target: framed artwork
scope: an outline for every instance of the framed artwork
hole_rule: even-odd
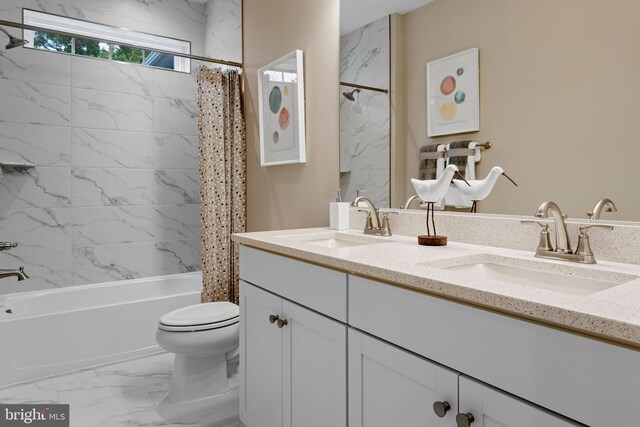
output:
[[[261,166],[272,166],[306,162],[305,129],[303,62],[303,50],[296,50],[258,70],[260,145]]]
[[[477,131],[480,131],[479,112],[480,107],[479,98],[479,69],[478,48],[474,48],[426,63],[427,77],[427,125],[429,137]]]

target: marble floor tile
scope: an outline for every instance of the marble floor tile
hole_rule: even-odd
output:
[[[65,403],[70,405],[70,426],[78,427],[166,426],[170,427],[187,426],[203,427],[212,426],[205,421],[184,423],[168,422],[157,413],[157,406],[168,393],[173,357],[170,353],[163,353],[151,356],[85,370],[26,384],[0,389],[0,403]],[[238,419],[217,427],[244,427]]]

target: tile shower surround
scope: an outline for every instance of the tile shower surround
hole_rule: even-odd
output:
[[[390,106],[388,94],[365,90],[358,93],[362,112],[353,110],[354,103],[340,95],[340,175],[340,189],[344,200],[353,200],[356,196],[356,188],[364,189],[366,197],[370,198],[376,206],[390,207],[389,193],[390,175],[389,171],[390,139]],[[377,20],[342,36],[340,40],[340,81],[387,89],[389,89],[389,63],[390,59],[389,16]],[[342,86],[341,93],[354,89]]]
[[[20,283],[10,280],[0,281],[0,294],[199,270],[199,212],[197,120],[195,70],[200,64],[192,60],[192,74],[181,73],[28,49],[0,50],[0,159],[30,161],[38,166],[32,169],[6,171],[0,182],[0,239],[20,243],[15,250],[0,253],[0,268],[13,268],[23,265],[31,278]],[[189,40],[194,54],[215,53],[217,57],[234,60],[242,54],[232,40],[241,36],[239,0],[212,0],[209,5],[186,2],[155,0],[140,2],[125,0],[106,2],[95,0],[3,0],[0,6],[0,18],[21,22],[22,7]],[[220,34],[210,25],[221,21],[228,22]]]

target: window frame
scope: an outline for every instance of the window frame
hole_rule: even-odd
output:
[[[23,23],[30,26],[39,27],[41,32],[49,32],[55,34],[60,32],[74,34],[71,41],[75,46],[75,40],[85,37],[109,44],[111,49],[111,45],[123,45],[140,49],[146,52],[145,57],[158,50],[189,55],[191,51],[191,45],[190,41],[131,30],[64,16],[47,13],[23,7]],[[191,73],[191,59],[174,55],[174,70],[149,65],[130,63],[136,65],[140,65],[167,70],[187,73]],[[44,50],[34,46],[35,30],[24,30],[23,38],[29,42],[25,47],[37,50]],[[78,55],[88,58],[105,59],[88,56]],[[70,54],[76,55],[75,50]],[[108,60],[112,60],[110,54]]]

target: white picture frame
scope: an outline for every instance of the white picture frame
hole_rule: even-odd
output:
[[[426,63],[427,119],[427,135],[430,137],[480,131],[479,69],[479,48],[473,48],[436,60]]]
[[[303,50],[296,50],[258,70],[260,145],[260,152],[261,166],[272,166],[301,163],[306,163],[305,112]]]

